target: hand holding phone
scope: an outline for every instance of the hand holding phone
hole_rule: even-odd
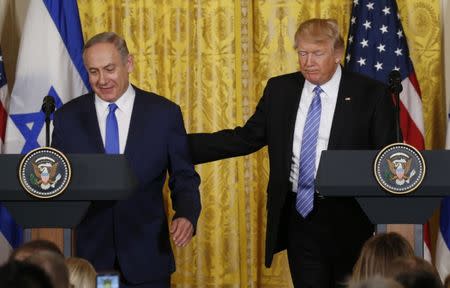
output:
[[[105,273],[98,273],[96,277],[96,287],[99,288],[119,288],[119,274],[115,272],[109,272]]]

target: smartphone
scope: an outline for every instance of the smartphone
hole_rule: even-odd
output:
[[[99,288],[119,288],[119,274],[115,272],[109,272],[105,273],[98,273],[96,277],[96,287]]]

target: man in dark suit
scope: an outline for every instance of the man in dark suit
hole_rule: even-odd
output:
[[[395,110],[390,96],[384,85],[371,79],[344,71],[340,65],[344,52],[344,42],[339,33],[336,21],[329,19],[313,19],[300,24],[295,36],[296,47],[299,56],[300,72],[278,76],[269,80],[254,113],[244,126],[209,134],[203,133],[188,135],[194,164],[253,153],[267,144],[270,164],[270,173],[267,191],[267,226],[265,264],[270,267],[274,253],[287,249],[291,274],[295,287],[336,287],[350,274],[362,245],[373,233],[373,226],[353,198],[339,199],[325,198],[314,190],[314,179],[321,151],[328,149],[379,149],[388,144],[395,142]],[[358,167],[345,167],[350,171]]]
[[[199,178],[193,167],[189,153],[187,138],[180,109],[177,105],[162,97],[142,90],[129,84],[129,75],[133,68],[133,60],[123,39],[114,33],[108,32],[96,35],[86,43],[83,54],[83,59],[89,75],[89,80],[94,92],[79,97],[67,103],[55,113],[52,146],[66,153],[96,153],[125,154],[139,182],[138,190],[128,199],[110,204],[94,203],[76,231],[76,254],[92,262],[97,271],[108,270],[118,270],[121,275],[121,287],[170,287],[170,274],[176,269],[168,235],[169,231],[163,202],[162,191],[167,171],[170,175],[169,184],[173,206],[176,213],[170,225],[170,233],[176,246],[186,246],[193,235],[201,207],[198,188]]]

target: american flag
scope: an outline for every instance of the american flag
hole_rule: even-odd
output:
[[[419,149],[424,149],[424,126],[422,110],[422,103],[420,90],[409,54],[409,50],[395,0],[354,0],[346,54],[346,66],[348,70],[364,74],[387,84],[389,73],[393,70],[399,71],[402,77],[403,90],[400,95],[401,105],[400,109],[401,127],[404,141]]]
[[[406,37],[403,29],[395,0],[354,0],[352,10],[345,62],[348,70],[360,73],[388,84],[389,74],[392,70],[397,70],[401,74],[403,90],[400,95],[400,125],[404,141],[420,150],[424,148],[424,124],[422,110],[422,102],[420,89],[409,53]],[[431,260],[429,249],[430,245],[427,223],[424,228],[424,258]]]

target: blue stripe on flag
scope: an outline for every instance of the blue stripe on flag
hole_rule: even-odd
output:
[[[3,235],[7,240],[14,250],[14,248],[16,248],[21,245],[21,244],[23,240],[23,235],[22,230],[15,222],[5,207],[0,203],[0,230]]]
[[[443,237],[448,248],[450,249],[450,197],[447,197],[442,200],[441,204],[440,217],[440,227],[441,233]]]
[[[88,90],[91,90],[89,85],[88,76],[83,63],[82,55],[82,51],[84,44],[81,27],[77,2],[72,0],[43,0],[44,3],[59,32],[69,54],[84,83]]]

